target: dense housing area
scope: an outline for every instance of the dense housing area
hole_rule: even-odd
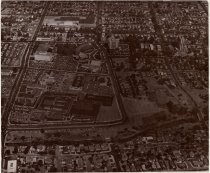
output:
[[[147,2],[93,1],[78,2],[70,1],[3,1],[1,5],[1,87],[2,95],[1,99],[2,123],[2,172],[107,172],[186,171],[208,170],[208,35],[208,4],[204,1],[179,2],[173,1],[164,2],[152,1]]]

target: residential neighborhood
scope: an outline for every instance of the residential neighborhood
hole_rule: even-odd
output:
[[[208,135],[209,131],[208,56],[208,1],[62,1],[7,1],[3,0],[1,6],[1,39],[1,75],[2,147],[2,172],[20,173],[35,172],[127,172],[209,171],[209,142]]]

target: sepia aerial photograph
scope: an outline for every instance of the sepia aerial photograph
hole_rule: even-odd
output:
[[[160,172],[195,171],[208,172],[209,168],[209,65],[208,0],[192,1],[167,0],[163,1],[121,1],[117,0],[97,1],[92,0],[80,1],[68,0],[64,1],[14,0],[1,0],[1,172],[5,173],[92,172]]]

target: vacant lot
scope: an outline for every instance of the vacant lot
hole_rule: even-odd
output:
[[[120,115],[116,99],[114,99],[112,105],[113,106],[101,106],[99,112],[99,113],[96,120],[98,122],[107,122],[121,119],[121,115]]]
[[[141,124],[142,122],[142,117],[151,115],[151,114],[159,112],[165,110],[165,109],[158,107],[155,102],[152,102],[147,99],[138,100],[138,99],[123,98],[124,106],[126,111],[129,118],[129,122],[134,122],[134,124]]]

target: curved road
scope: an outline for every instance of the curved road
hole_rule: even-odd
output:
[[[92,123],[73,123],[65,124],[62,122],[53,122],[44,124],[21,124],[23,125],[17,124],[11,124],[8,126],[8,130],[28,130],[51,129],[57,129],[62,128],[60,129],[69,128],[86,128],[91,126],[92,127],[99,127],[112,126],[121,124],[127,120],[128,120],[128,118],[125,110],[124,107],[120,93],[119,87],[117,82],[116,80],[116,76],[112,69],[112,62],[110,56],[109,56],[104,48],[97,45],[99,49],[103,52],[104,56],[104,57],[107,61],[107,62],[109,73],[110,74],[113,87],[114,94],[116,98],[118,107],[121,117],[121,119],[113,121],[102,122]]]
[[[19,90],[25,73],[28,67],[29,57],[31,51],[33,47],[33,43],[35,42],[36,38],[36,36],[43,21],[46,12],[47,4],[48,3],[46,3],[38,26],[32,39],[28,45],[27,46],[21,65],[22,69],[18,76],[12,91],[11,93],[11,97],[9,98],[8,103],[4,112],[3,121],[4,126],[2,126],[3,132],[3,134],[5,134],[7,130],[24,130],[28,129],[35,130],[43,128],[46,129],[68,128],[88,127],[92,126],[99,127],[110,126],[117,125],[122,123],[128,119],[127,116],[122,100],[120,93],[119,87],[117,82],[116,75],[113,71],[112,68],[112,62],[110,57],[105,48],[103,47],[98,43],[96,45],[102,52],[105,60],[106,58],[109,74],[105,75],[110,75],[113,87],[114,94],[116,98],[118,107],[121,117],[121,119],[113,121],[106,122],[88,123],[71,123],[67,124],[54,122],[53,123],[41,124],[28,124],[22,125],[18,124],[9,124],[8,121],[10,112],[14,104],[15,100],[16,97]],[[3,135],[3,139],[4,137],[6,135]]]

